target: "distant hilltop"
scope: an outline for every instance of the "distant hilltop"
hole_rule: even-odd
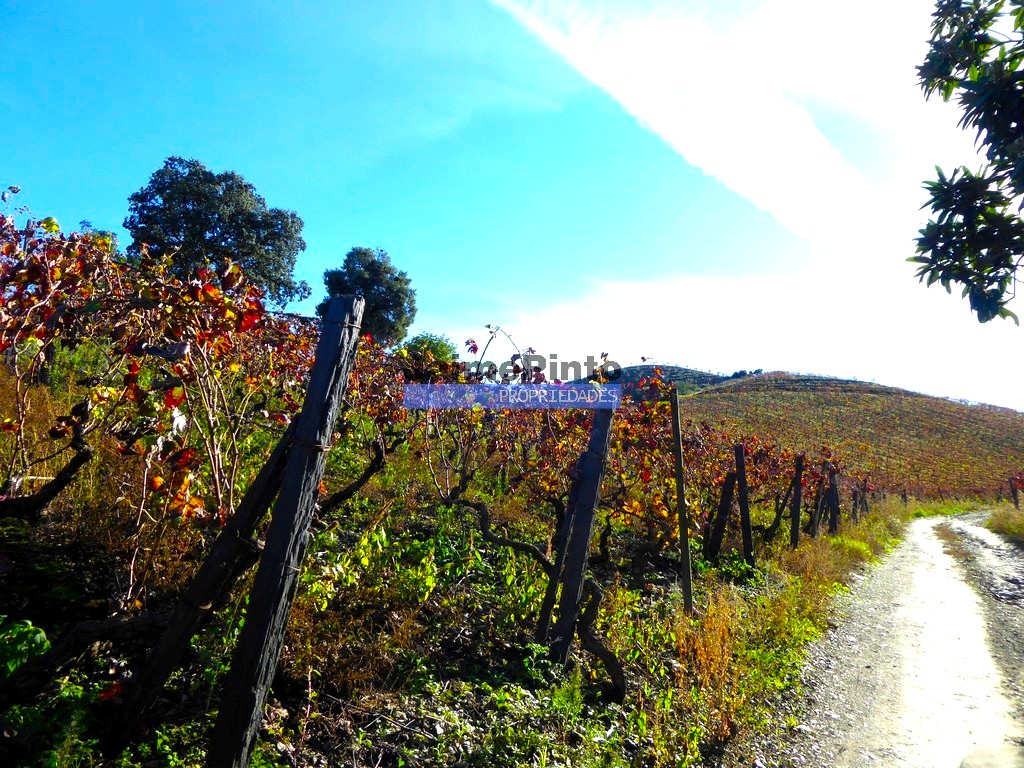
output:
[[[678,366],[649,364],[625,366],[613,383],[623,385],[624,392],[630,392],[641,380],[655,375],[656,371],[660,371],[660,378],[667,383],[674,383],[679,387],[681,392],[691,392],[731,380],[732,377]]]

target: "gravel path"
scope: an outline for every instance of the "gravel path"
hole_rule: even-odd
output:
[[[989,578],[990,565],[975,553],[974,521],[945,522],[934,518],[913,521],[904,540],[883,562],[857,578],[850,593],[841,598],[839,625],[811,648],[804,677],[805,697],[792,706],[799,723],[782,745],[769,747],[762,743],[757,756],[744,761],[747,765],[787,768],[859,768],[864,765],[891,768],[957,768],[968,754],[981,750],[1001,750],[992,765],[1015,766],[1016,748],[1006,752],[1024,732],[1020,722],[1021,663],[1024,659],[1019,628],[1024,625],[1024,601],[1012,597],[1005,586],[1019,576],[1024,597],[1024,556],[1012,547],[1003,563],[1003,577]]]

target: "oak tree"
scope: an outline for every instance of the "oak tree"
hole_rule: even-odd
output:
[[[453,343],[446,336],[427,332],[421,332],[403,345],[404,349],[409,353],[441,362],[449,363],[457,359],[458,353]]]
[[[398,344],[403,340],[416,314],[415,293],[406,272],[398,270],[392,263],[387,252],[379,248],[356,247],[349,250],[340,269],[328,270],[323,274],[328,296],[318,307],[318,312],[322,313],[331,297],[342,295],[362,295],[366,303],[361,329],[378,341]]]
[[[296,282],[293,276],[297,254],[306,248],[301,236],[303,222],[295,212],[267,207],[265,201],[241,175],[230,171],[215,174],[198,161],[169,157],[151,177],[148,184],[129,197],[129,214],[122,224],[134,239],[127,249],[129,257],[137,259],[145,244],[151,257],[172,256],[174,274],[185,280],[194,270],[230,261],[242,268],[251,284],[263,290],[271,303],[281,306],[291,300],[302,300],[310,295],[306,282]]]

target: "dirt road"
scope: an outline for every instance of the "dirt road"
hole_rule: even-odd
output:
[[[1024,766],[1024,749],[1014,746],[1024,732],[1024,677],[1024,554],[980,527],[980,515],[947,520],[933,518],[913,521],[904,542],[879,565],[867,570],[841,600],[842,617],[836,628],[811,649],[805,680],[805,697],[794,706],[797,725],[778,749],[764,748],[751,764],[784,768],[859,768],[866,765],[889,768],[956,768],[960,766]]]

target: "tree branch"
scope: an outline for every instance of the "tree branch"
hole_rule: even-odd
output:
[[[87,445],[83,444],[77,447],[77,452],[52,480],[46,483],[37,493],[27,496],[8,498],[0,500],[0,518],[17,518],[25,520],[34,525],[38,522],[43,511],[73,480],[81,468],[93,458],[93,450]]]
[[[74,661],[92,645],[97,642],[130,639],[138,635],[161,629],[167,625],[170,619],[171,613],[146,613],[135,616],[120,616],[104,620],[80,622],[46,653],[28,661],[8,676],[0,680],[0,713],[16,705],[28,703],[44,691],[47,685],[67,670]]]

